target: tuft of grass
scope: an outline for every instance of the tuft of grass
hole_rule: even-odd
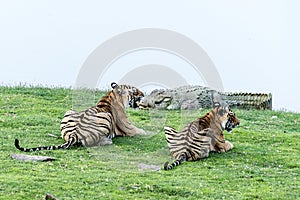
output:
[[[235,149],[223,154],[213,153],[207,158],[196,162],[187,162],[171,171],[154,171],[137,169],[140,163],[161,166],[167,161],[172,161],[164,136],[163,127],[168,125],[180,130],[187,123],[206,113],[209,110],[193,111],[161,111],[127,110],[130,120],[137,126],[152,134],[146,136],[115,138],[114,145],[94,148],[74,147],[68,150],[46,151],[35,152],[26,154],[51,156],[57,159],[52,162],[21,162],[10,158],[10,153],[20,153],[14,146],[14,139],[19,138],[22,146],[31,147],[42,145],[59,144],[63,142],[61,138],[49,137],[49,133],[60,135],[60,121],[65,112],[81,102],[74,100],[74,90],[59,88],[47,88],[37,87],[31,88],[19,86],[20,87],[0,87],[0,143],[1,147],[0,158],[0,199],[44,199],[48,192],[62,199],[212,199],[299,199],[300,183],[299,177],[300,171],[299,155],[300,151],[299,114],[286,112],[247,110],[234,110],[241,122],[240,127],[233,130],[231,134],[226,134],[226,139],[234,143]],[[94,90],[91,97],[82,96],[82,101],[95,103],[105,93]]]

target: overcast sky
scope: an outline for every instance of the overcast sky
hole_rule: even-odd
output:
[[[108,40],[129,31],[148,28],[169,30],[185,36],[195,42],[203,49],[214,64],[220,76],[225,91],[264,92],[273,94],[273,104],[275,109],[283,108],[300,112],[299,76],[300,72],[299,66],[300,60],[299,50],[300,44],[300,38],[299,14],[300,6],[299,1],[228,0],[224,1],[139,1],[97,1],[29,0],[25,1],[4,0],[0,2],[0,85],[15,85],[19,83],[40,84],[47,86],[74,86],[79,72],[83,65],[94,50]],[[183,76],[189,84],[205,84],[205,80],[201,80],[193,70],[190,63],[178,56],[163,51],[150,49],[128,53],[111,62],[110,68],[99,82],[99,87],[106,87],[110,82],[121,80],[124,75],[135,67],[150,64],[162,65],[173,69]]]

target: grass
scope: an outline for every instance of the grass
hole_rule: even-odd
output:
[[[61,199],[205,199],[298,199],[300,192],[300,163],[299,159],[300,147],[300,115],[295,113],[270,111],[242,110],[234,110],[241,122],[240,127],[233,130],[232,134],[226,134],[226,138],[236,146],[233,150],[223,154],[212,153],[209,158],[194,162],[187,162],[171,171],[162,171],[138,170],[138,164],[144,163],[163,167],[164,161],[171,161],[163,131],[164,125],[170,125],[179,130],[188,122],[205,113],[207,110],[194,112],[180,111],[164,111],[158,112],[127,109],[130,120],[138,126],[152,133],[150,136],[126,138],[114,138],[114,145],[89,149],[82,147],[65,150],[33,152],[25,154],[51,156],[57,159],[52,162],[24,162],[11,159],[9,154],[20,153],[13,145],[15,138],[19,138],[22,146],[30,147],[52,144],[58,145],[63,142],[61,138],[49,137],[49,133],[60,135],[60,121],[66,110],[71,109],[74,103],[81,104],[74,100],[74,94],[71,89],[53,88],[29,88],[21,87],[0,87],[0,119],[1,141],[0,164],[1,171],[0,178],[0,199],[44,199],[47,193],[53,194]],[[79,102],[96,102],[103,93],[97,91],[92,98],[83,97]]]

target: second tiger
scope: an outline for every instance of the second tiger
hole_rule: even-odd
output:
[[[234,128],[239,125],[239,121],[236,116],[234,112],[231,111],[227,103],[222,100],[218,94],[214,93],[212,95],[213,109],[208,113],[204,116],[196,120],[185,126],[181,132],[178,132],[174,129],[170,127],[165,127],[165,133],[168,145],[172,155],[176,159],[171,165],[167,162],[165,163],[164,168],[166,170],[170,170],[179,165],[185,161],[195,161],[207,157],[211,151],[220,152],[224,152],[228,151],[233,148],[233,144],[230,142],[225,140],[223,130],[227,130],[229,133]]]

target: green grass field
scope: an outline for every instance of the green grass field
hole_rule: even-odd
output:
[[[195,162],[187,162],[171,171],[138,170],[138,165],[142,163],[162,167],[165,161],[173,161],[168,150],[163,131],[164,125],[170,125],[179,130],[187,123],[206,113],[207,110],[190,112],[186,111],[157,111],[127,110],[129,118],[135,125],[152,133],[148,136],[127,138],[114,138],[114,145],[96,148],[74,147],[68,150],[44,151],[29,153],[24,153],[30,155],[39,155],[55,157],[56,161],[48,162],[27,162],[15,160],[9,157],[13,153],[23,153],[14,148],[14,139],[19,138],[21,146],[30,147],[53,144],[58,145],[64,141],[60,138],[47,136],[49,133],[60,136],[60,121],[66,110],[71,109],[75,102],[72,90],[57,88],[50,89],[46,88],[0,87],[0,119],[1,141],[0,166],[1,170],[0,181],[0,199],[44,199],[48,192],[61,199],[293,199],[300,199],[300,115],[295,113],[269,111],[243,110],[234,110],[242,124],[230,134],[225,134],[227,139],[235,145],[234,149],[224,154],[212,153],[208,158]],[[92,101],[96,102],[103,93],[97,92]]]

